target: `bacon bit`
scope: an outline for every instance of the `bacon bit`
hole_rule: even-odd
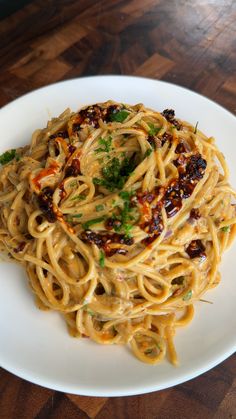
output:
[[[42,169],[36,177],[32,179],[32,181],[37,188],[38,189],[42,188],[41,187],[40,181],[45,177],[52,175],[53,175],[58,171],[59,165],[57,162],[52,162],[48,168]]]
[[[65,178],[68,177],[75,177],[79,175],[80,173],[80,162],[78,158],[74,159],[73,158],[71,165],[66,168],[65,174]]]
[[[39,207],[43,213],[46,219],[51,223],[55,222],[57,218],[53,210],[53,205],[52,198],[54,191],[49,187],[45,187],[42,191],[38,196],[38,203]]]
[[[193,208],[190,213],[190,218],[197,220],[197,219],[201,218],[201,213],[200,215],[199,209],[197,209]]]
[[[205,259],[206,255],[205,250],[205,246],[202,244],[201,240],[197,239],[199,240],[192,240],[186,249],[186,253],[188,254],[191,259],[198,257],[204,257]]]
[[[17,253],[22,252],[24,250],[26,243],[27,242],[22,241],[24,242],[18,243],[20,244],[16,247],[18,248],[14,248],[14,252]]]
[[[125,244],[123,245],[131,246],[134,242],[133,238],[128,238],[124,236],[126,235],[116,233],[110,234],[111,233],[103,234],[99,234],[94,232],[90,230],[85,230],[87,231],[82,232],[81,237],[82,240],[89,243],[93,243],[97,245],[99,248],[103,249],[106,255],[107,256],[111,256],[117,253],[118,254],[126,254],[127,250],[117,247],[118,248],[113,248],[110,246],[114,243]]]

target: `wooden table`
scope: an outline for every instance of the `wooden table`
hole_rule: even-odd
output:
[[[57,81],[85,75],[110,74],[135,74],[164,80],[186,86],[215,100],[236,114],[236,2],[231,0],[103,0],[35,0],[0,22],[0,106],[35,88]],[[207,418],[228,419],[236,418],[236,356],[234,355],[214,369],[191,381],[167,390],[141,396],[114,398],[92,398],[60,393],[31,384],[0,368],[0,419],[35,418],[39,419],[56,418],[86,418],[107,419],[120,418],[203,419]]]

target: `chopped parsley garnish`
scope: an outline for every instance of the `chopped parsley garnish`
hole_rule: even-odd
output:
[[[99,212],[103,210],[104,210],[104,205],[100,204],[101,205],[97,205],[95,208],[97,212]]]
[[[129,158],[125,158],[121,161],[115,156],[107,165],[102,168],[102,172],[103,178],[93,178],[93,182],[95,185],[99,185],[103,186],[107,189],[112,192],[116,189],[122,189],[130,174],[132,173],[136,166],[135,160],[133,157]]]
[[[221,228],[221,231],[225,232],[229,232],[230,230],[230,226],[225,226]]]
[[[19,156],[16,155],[16,149],[13,149],[5,152],[1,155],[0,156],[0,164],[4,165],[11,161],[12,160],[16,157],[18,157],[19,160]]]
[[[103,221],[104,221],[105,217],[101,217],[97,218],[89,220],[83,224],[82,223],[82,227],[86,230],[90,228],[89,227],[95,224],[97,224]]]
[[[110,115],[110,120],[113,122],[123,122],[128,116],[129,114],[130,113],[125,110],[120,110],[120,111],[113,113]]]
[[[101,268],[102,266],[102,269],[105,265],[105,256],[103,251],[100,251],[99,264]]]
[[[159,132],[161,128],[159,127],[154,127],[156,126],[152,123],[148,123],[149,129],[148,133],[150,136],[154,136]]]
[[[70,223],[73,222],[73,218],[80,218],[84,215],[81,213],[79,214],[73,214],[75,215],[71,214],[67,215],[66,219],[68,220],[66,221]]]
[[[90,316],[94,316],[95,315],[94,311],[93,311],[89,308],[86,306],[83,307],[83,308]]]
[[[84,194],[79,194],[81,195],[77,195],[70,199],[71,200],[76,200],[81,201],[85,199],[86,199],[86,195]]]
[[[197,121],[197,122],[194,129],[194,134],[198,133],[197,132],[199,121]]]
[[[153,149],[149,149],[151,148],[147,149],[144,155],[145,158],[149,156],[150,156],[150,155],[153,151]]]
[[[114,223],[114,230],[117,232],[123,232],[127,238],[130,238],[130,233],[133,227],[133,225],[129,222],[135,218],[130,214],[133,210],[133,209],[130,205],[130,198],[133,194],[133,192],[123,191],[121,191],[119,195],[123,200],[124,201],[124,205],[123,207],[118,214],[113,214],[111,218],[115,221],[117,221],[121,222],[116,225]]]
[[[96,149],[95,151],[96,153],[103,152],[109,152],[111,151],[112,143],[112,137],[110,136],[106,139],[100,138],[98,141],[99,145],[103,147],[101,147]]]
[[[133,196],[134,192],[132,190],[131,192],[125,191],[121,191],[119,194],[120,197],[125,201],[129,201],[132,196]]]
[[[189,290],[183,297],[182,299],[185,301],[187,301],[191,299],[192,295],[192,290]]]
[[[77,186],[77,180],[73,181],[68,185],[71,187],[71,188]]]

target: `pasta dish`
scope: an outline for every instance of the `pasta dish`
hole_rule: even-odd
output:
[[[71,335],[84,338],[88,337],[100,344],[127,344],[138,359],[153,365],[166,357],[175,365],[178,361],[173,339],[177,329],[187,325],[194,317],[194,304],[202,298],[205,292],[219,284],[220,276],[218,269],[222,254],[231,243],[236,233],[235,192],[228,182],[229,173],[224,157],[215,144],[214,138],[208,137],[195,126],[176,118],[172,108],[159,113],[140,104],[133,106],[110,101],[88,106],[75,113],[67,109],[60,116],[49,121],[46,128],[34,131],[30,145],[7,151],[0,156],[0,236],[1,248],[9,257],[24,266],[39,308],[55,310],[63,314]]]

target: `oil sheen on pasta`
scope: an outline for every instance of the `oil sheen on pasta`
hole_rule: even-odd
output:
[[[187,325],[193,317],[195,301],[201,300],[204,293],[218,284],[220,280],[218,269],[222,254],[232,241],[236,230],[235,207],[233,203],[235,193],[228,182],[228,170],[223,156],[216,146],[214,139],[203,134],[197,127],[176,118],[173,110],[167,109],[161,113],[146,108],[141,104],[132,106],[109,101],[105,103],[88,106],[75,113],[68,110],[48,123],[47,128],[34,132],[30,145],[4,153],[0,158],[2,165],[0,172],[0,238],[3,248],[11,258],[24,265],[39,307],[53,309],[63,314],[71,334],[77,337],[88,337],[101,344],[127,344],[139,360],[153,364],[159,362],[166,356],[174,364],[178,364],[173,339],[177,328]]]

